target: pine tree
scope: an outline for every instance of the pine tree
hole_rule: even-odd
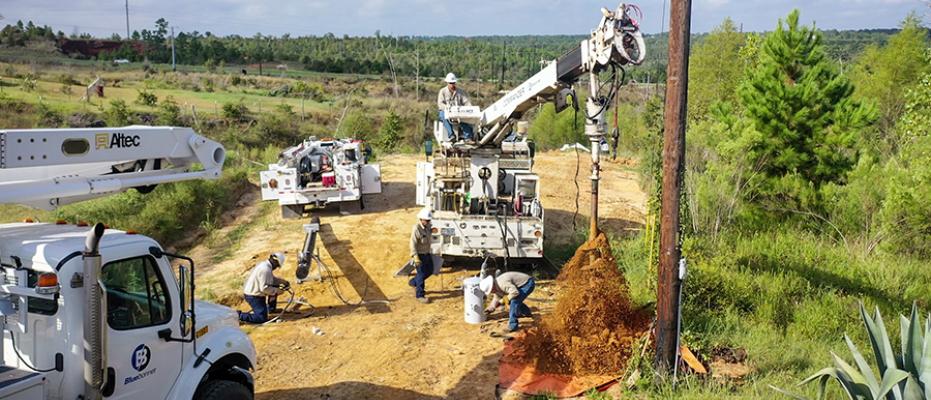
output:
[[[761,180],[758,197],[776,208],[817,209],[820,203],[819,188],[829,182],[842,183],[846,173],[856,163],[858,156],[856,145],[861,130],[875,118],[875,111],[852,98],[853,86],[826,57],[820,33],[813,27],[799,26],[799,11],[795,10],[789,14],[785,22],[780,20],[776,30],[767,36],[760,50],[760,61],[739,91],[742,106],[757,132],[755,143],[750,148],[752,162],[760,166]]]
[[[399,115],[393,111],[389,111],[384,120],[379,130],[378,135],[379,145],[385,152],[391,152],[395,150],[401,141],[401,132],[402,128],[401,123],[401,119]]]

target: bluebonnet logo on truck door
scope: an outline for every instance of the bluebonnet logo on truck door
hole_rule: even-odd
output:
[[[134,376],[125,377],[124,385],[126,385],[140,380],[152,375],[156,372],[156,368],[151,369],[153,370],[144,371],[149,364],[152,355],[149,347],[144,344],[141,344],[136,347],[131,356],[131,364],[134,369],[140,373]]]

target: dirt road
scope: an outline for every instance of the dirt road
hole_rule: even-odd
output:
[[[416,302],[405,279],[392,278],[391,274],[406,261],[409,230],[419,208],[413,204],[416,156],[390,156],[381,158],[384,194],[367,198],[365,210],[346,214],[335,210],[315,213],[323,222],[318,247],[326,264],[332,268],[339,289],[351,303],[363,296],[371,303],[353,306],[343,304],[334,295],[328,281],[295,285],[298,293],[316,308],[312,316],[259,327],[244,327],[256,344],[259,356],[256,378],[257,399],[354,399],[493,398],[502,343],[488,334],[505,326],[502,319],[479,326],[463,323],[461,279],[476,274],[476,270],[447,269],[427,281],[427,294],[433,301],[426,305]],[[289,259],[281,275],[293,281],[296,255],[305,237],[301,225],[307,221],[281,220],[276,204],[257,204],[254,195],[230,219],[231,223],[192,251],[194,258],[201,261],[199,284],[202,297],[245,309],[238,299],[244,276],[257,260],[275,250],[286,249]],[[569,240],[576,199],[575,185],[576,155],[571,153],[544,153],[537,156],[535,171],[541,175],[546,217],[546,246],[556,246]],[[624,164],[607,162],[604,167],[600,202],[604,229],[610,233],[637,228],[643,219],[646,197],[639,188],[634,175]],[[590,168],[587,157],[581,153],[579,169],[579,229],[587,228],[588,193]],[[543,281],[528,302],[538,315],[551,307],[554,299],[549,283]]]

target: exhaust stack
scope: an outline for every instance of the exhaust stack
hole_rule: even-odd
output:
[[[101,400],[102,394],[104,357],[103,352],[104,336],[102,310],[103,295],[99,281],[101,266],[101,257],[99,251],[99,244],[105,230],[104,224],[98,223],[87,234],[83,255],[83,277],[86,305],[84,312],[83,324],[84,340],[84,364],[85,400]]]

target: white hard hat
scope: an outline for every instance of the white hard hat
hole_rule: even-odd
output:
[[[457,82],[457,78],[454,73],[451,72],[446,75],[445,82],[450,83],[455,83]]]
[[[270,259],[273,259],[278,262],[279,266],[283,266],[285,263],[285,254],[282,252],[278,252],[271,254]]]
[[[491,295],[492,290],[493,286],[494,277],[489,275],[482,279],[479,284],[479,288],[484,292],[486,296]]]
[[[418,214],[418,219],[425,220],[432,220],[432,211],[428,208],[423,208]]]

